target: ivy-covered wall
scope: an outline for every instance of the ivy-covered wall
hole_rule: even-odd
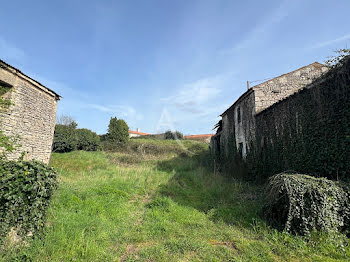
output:
[[[256,140],[252,142],[251,149],[247,157],[247,163],[251,173],[256,177],[264,178],[283,171],[289,170],[323,176],[333,179],[350,179],[350,58],[348,58],[341,67],[333,69],[301,91],[277,103],[256,115]]]

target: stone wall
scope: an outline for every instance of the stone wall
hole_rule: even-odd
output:
[[[254,117],[255,113],[254,94],[253,90],[248,91],[241,97],[227,110],[223,113],[222,118],[222,131],[219,133],[212,139],[211,146],[212,149],[218,150],[218,146],[220,151],[223,156],[228,157],[232,151],[241,151],[243,158],[249,148],[249,141],[253,139],[255,127],[255,121]]]
[[[323,74],[328,71],[328,67],[316,62],[314,63],[291,72],[280,76],[275,78],[253,87],[255,94],[256,113],[258,113],[265,109],[289,96],[298,91],[319,77]]]
[[[330,68],[317,62],[314,63],[291,72],[272,79],[251,88],[246,92],[228,109],[222,114],[222,131],[216,136],[221,136],[213,139],[211,148],[218,148],[226,157],[231,149],[232,145],[231,141],[233,138],[238,151],[241,151],[243,158],[249,150],[250,145],[255,139],[255,115],[299,91],[327,72]],[[239,111],[241,115],[240,122],[238,119]],[[214,146],[219,142],[220,146]]]
[[[13,105],[4,111],[0,112],[0,127],[6,135],[19,136],[21,147],[7,157],[10,159],[17,159],[24,151],[26,160],[35,159],[47,163],[49,162],[56,118],[56,113],[57,103],[59,96],[53,92],[23,74],[19,71],[7,65],[0,62],[0,81],[11,86],[10,90],[4,96],[10,99]]]
[[[253,174],[259,177],[266,177],[287,170],[292,170],[302,173],[308,173],[333,179],[350,179],[350,57],[342,67],[333,69],[299,92],[275,104],[256,115],[256,140],[253,151],[248,154],[248,162]]]

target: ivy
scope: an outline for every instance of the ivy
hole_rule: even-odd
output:
[[[25,237],[40,232],[45,222],[45,216],[54,190],[57,186],[56,174],[54,170],[41,162],[32,161],[28,162],[22,161],[0,161],[0,241],[3,241],[6,235],[14,228],[18,236]]]
[[[286,170],[294,170],[300,173],[311,174],[337,180],[350,180],[350,58],[343,60],[342,65],[334,68],[323,77],[314,83],[312,88],[306,88],[288,98],[274,105],[256,116],[256,139],[252,144],[247,158],[247,162],[252,176],[263,179]]]
[[[3,98],[2,96],[7,93],[10,89],[9,87],[4,86],[0,84],[0,111],[2,111],[6,109],[12,104],[10,100],[8,99]]]
[[[315,178],[310,176],[298,174],[281,173],[270,178],[267,188],[267,193],[266,204],[264,208],[264,216],[271,224],[280,229],[295,234],[306,235],[310,234],[313,230],[332,231],[350,231],[350,198],[349,189],[343,184],[323,178]]]
[[[3,131],[0,128],[0,160],[2,160],[6,159],[6,157],[7,153],[12,152],[16,149],[15,148],[19,147],[21,146],[17,143],[19,139],[19,137],[5,135]],[[10,100],[3,97],[10,89],[10,87],[4,86],[0,84],[0,113],[6,112],[7,109],[13,104]]]

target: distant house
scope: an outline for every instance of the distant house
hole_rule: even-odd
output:
[[[188,139],[193,140],[203,141],[209,143],[211,138],[214,134],[202,134],[198,135],[188,135],[184,136],[184,139]]]
[[[133,131],[129,130],[129,137],[139,137],[139,136],[150,135],[147,133],[140,132],[140,129],[138,128],[135,130],[137,131]]]
[[[0,86],[8,92],[1,95],[10,100],[12,104],[9,108],[0,110],[0,129],[7,135],[18,136],[21,147],[14,152],[8,155],[8,159],[17,159],[24,151],[26,160],[35,159],[48,164],[50,157],[56,119],[56,115],[57,103],[60,98],[60,96],[52,90],[26,75],[19,70],[1,60],[0,61]]]
[[[212,136],[210,148],[215,153],[223,154],[227,156],[234,142],[242,157],[244,157],[249,149],[249,145],[255,136],[255,116],[276,103],[287,98],[313,82],[317,78],[329,70],[328,67],[317,62],[311,64],[298,69],[291,72],[269,80],[250,88],[243,94],[225,111],[220,115],[222,118],[216,126],[217,130],[216,136]]]

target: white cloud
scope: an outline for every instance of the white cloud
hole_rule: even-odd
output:
[[[113,114],[119,118],[125,118],[129,120],[130,121],[141,120],[143,119],[143,115],[137,112],[132,106],[116,105],[108,105],[90,104],[86,104],[85,108],[92,109],[107,113]]]
[[[314,45],[312,48],[319,48],[323,47],[337,43],[348,40],[350,39],[350,34],[349,34],[330,40],[322,42],[319,43]]]
[[[184,84],[180,90],[174,95],[161,100],[167,105],[174,105],[178,109],[190,113],[198,114],[198,113],[202,112],[202,107],[209,101],[217,96],[222,91],[221,86],[227,76],[219,75],[219,76],[204,78],[198,80],[191,83]]]
[[[222,102],[222,92],[232,78],[233,73],[227,73],[211,77],[207,77],[199,79],[190,83],[183,84],[174,95],[161,99],[164,107],[163,112],[160,116],[161,120],[165,110],[168,119],[171,119],[170,124],[171,129],[182,130],[188,130],[188,127],[191,127],[193,134],[198,133],[206,133],[211,132],[211,129],[208,130],[207,124],[210,123],[214,126],[217,120],[217,116],[222,113],[227,105]],[[169,130],[169,122],[167,128]],[[156,132],[159,131],[157,128]]]

